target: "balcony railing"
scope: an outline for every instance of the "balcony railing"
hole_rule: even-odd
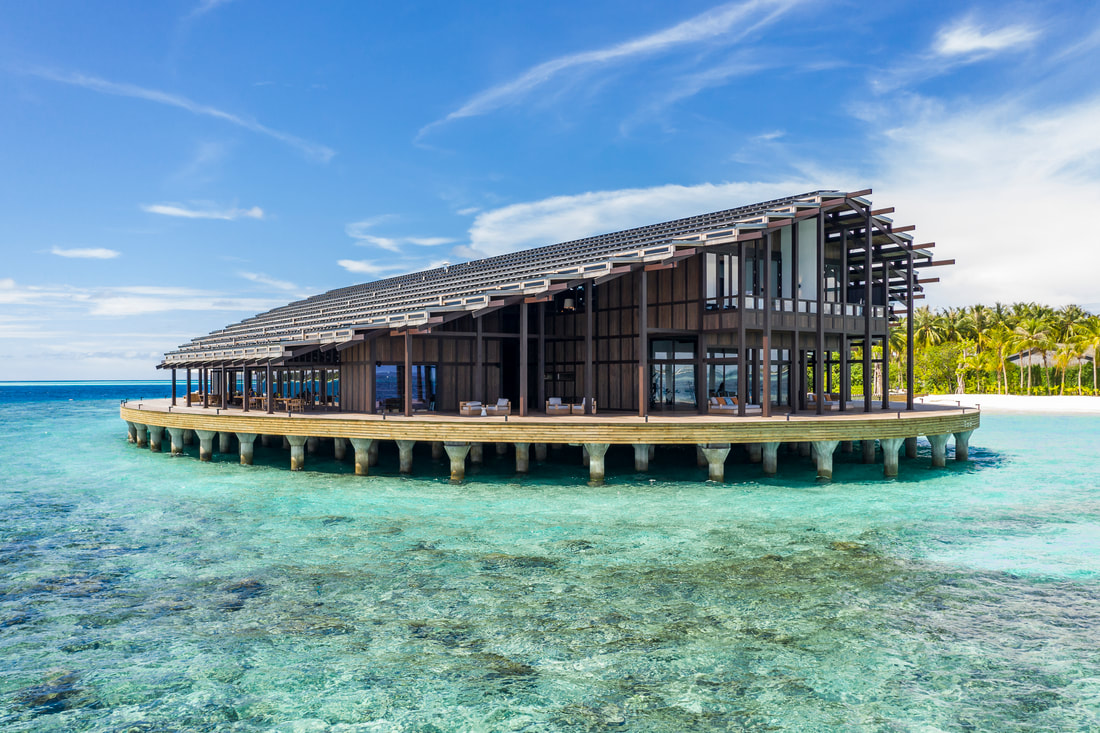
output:
[[[781,298],[773,298],[772,303],[773,312],[817,314],[817,300]],[[822,305],[824,315],[862,317],[864,314],[864,305],[856,303],[826,302]],[[735,295],[707,298],[706,303],[706,311],[737,311],[739,298]],[[766,298],[758,296],[745,295],[745,310],[764,310],[766,306]],[[876,305],[871,307],[872,318],[885,318],[885,307]]]

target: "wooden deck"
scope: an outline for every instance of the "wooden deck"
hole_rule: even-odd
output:
[[[630,413],[602,413],[592,416],[530,414],[526,417],[464,417],[457,414],[425,413],[409,416],[331,412],[274,414],[230,408],[170,406],[170,400],[129,401],[120,407],[120,417],[127,422],[164,427],[254,434],[420,441],[627,444],[688,444],[788,442],[904,438],[971,431],[980,427],[979,409],[921,405],[909,413],[901,404],[882,411],[877,402],[871,414],[850,409],[842,413],[834,409],[821,416],[810,413],[742,417],[680,413],[651,415],[647,420]]]

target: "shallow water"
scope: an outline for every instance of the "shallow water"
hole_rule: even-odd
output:
[[[447,465],[418,452],[415,478],[398,478],[396,451],[388,447],[374,477],[355,477],[350,463],[311,455],[304,473],[290,474],[286,452],[258,447],[253,468],[220,456],[211,464],[141,450],[126,443],[117,398],[157,396],[155,386],[0,387],[0,569],[0,728],[18,731],[298,730],[302,731],[891,730],[1089,730],[1100,726],[1100,572],[1100,418],[987,416],[971,442],[972,463],[930,471],[927,443],[892,482],[854,456],[838,455],[833,483],[817,483],[809,459],[781,453],[779,477],[762,481],[758,468],[731,455],[724,486],[705,482],[692,452],[659,448],[649,477],[634,476],[629,448],[608,453],[608,485],[589,489],[577,455],[564,451],[517,481],[508,459],[485,450],[486,466],[457,488],[447,483]]]

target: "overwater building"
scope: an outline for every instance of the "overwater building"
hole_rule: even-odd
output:
[[[341,288],[283,306],[197,338],[166,355],[161,367],[172,372],[174,416],[196,415],[249,420],[246,435],[288,434],[291,426],[309,437],[387,439],[453,443],[452,457],[486,441],[516,443],[518,454],[545,441],[580,443],[601,459],[609,444],[696,443],[702,455],[744,442],[774,471],[774,442],[824,443],[865,439],[870,424],[883,428],[882,417],[908,418],[902,439],[930,433],[922,421],[948,419],[948,413],[915,409],[911,317],[929,268],[954,262],[932,258],[933,243],[916,244],[911,226],[894,225],[891,208],[874,209],[866,192],[819,191]],[[904,375],[891,375],[890,358],[881,358],[893,324],[908,314]],[[978,419],[973,409],[936,436],[965,432]],[[902,394],[891,397],[890,385],[901,381]],[[187,384],[182,397],[175,397],[179,378]]]

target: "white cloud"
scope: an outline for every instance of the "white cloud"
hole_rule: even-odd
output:
[[[204,14],[213,10],[220,6],[227,4],[234,0],[202,0],[189,15],[190,18],[194,18]]]
[[[907,124],[887,130],[874,147],[881,151],[880,171],[872,182],[882,203],[898,206],[897,221],[918,225],[919,241],[937,241],[936,258],[956,258],[959,264],[927,272],[943,281],[927,286],[932,305],[959,305],[981,302],[1028,300],[1059,304],[1096,301],[1096,273],[1100,271],[1100,233],[1089,216],[1100,199],[1100,138],[1096,134],[1096,120],[1100,118],[1099,98],[1038,110],[1026,100],[948,108],[930,103]]]
[[[89,288],[60,285],[20,285],[10,278],[0,280],[0,304],[32,306],[46,313],[51,309],[65,309],[94,316],[128,316],[170,311],[240,311],[256,313],[281,305],[283,301],[255,298],[242,298],[217,292],[191,288],[167,286],[145,286],[141,285]]]
[[[670,185],[646,188],[591,192],[510,205],[478,214],[469,231],[471,245],[454,248],[455,255],[467,257],[483,257],[610,232],[752,203],[820,188],[833,188],[836,184],[826,180],[817,183],[802,180],[769,183],[755,182],[706,183],[692,186]]]
[[[970,18],[966,18],[950,26],[942,28],[937,34],[933,47],[934,52],[942,56],[959,56],[975,54],[989,54],[1027,45],[1037,38],[1039,34],[1037,30],[1022,24],[1005,26],[995,30],[986,31]]]
[[[455,239],[443,237],[419,237],[413,236],[391,237],[384,237],[368,233],[367,230],[385,221],[396,218],[392,215],[381,215],[345,225],[345,231],[347,235],[362,244],[375,246],[396,253],[401,253],[404,245],[412,245],[429,247],[452,243]]]
[[[668,28],[604,48],[562,56],[536,65],[512,80],[482,91],[445,117],[422,128],[418,136],[422,136],[432,128],[457,119],[483,115],[516,102],[533,90],[569,70],[590,68],[655,54],[674,48],[716,40],[726,44],[735,43],[773,21],[796,4],[800,0],[747,0],[721,5]]]
[[[303,289],[291,282],[276,279],[264,273],[242,272],[237,273],[244,279],[271,287],[280,290],[298,292]]]
[[[321,162],[327,162],[335,155],[335,151],[328,147],[266,126],[260,123],[192,100],[183,96],[126,83],[115,82],[76,72],[68,73],[42,69],[33,69],[25,72],[33,76],[110,95],[140,99],[185,110],[197,115],[215,118],[279,141],[296,148],[308,157]]]
[[[67,258],[94,259],[112,259],[121,255],[118,251],[106,248],[62,248],[54,246],[51,250],[51,254]]]
[[[455,213],[462,216],[467,216],[472,215],[480,211],[480,207],[473,206],[475,207],[468,207],[460,209]]]
[[[373,261],[363,260],[340,259],[337,264],[349,272],[358,274],[377,275],[401,269],[401,267],[392,265],[382,265]]]
[[[154,204],[150,205],[141,205],[141,209],[149,213],[175,217],[197,219],[234,220],[241,218],[264,219],[264,212],[260,207],[254,206],[248,209],[232,208],[190,208],[177,204]]]

